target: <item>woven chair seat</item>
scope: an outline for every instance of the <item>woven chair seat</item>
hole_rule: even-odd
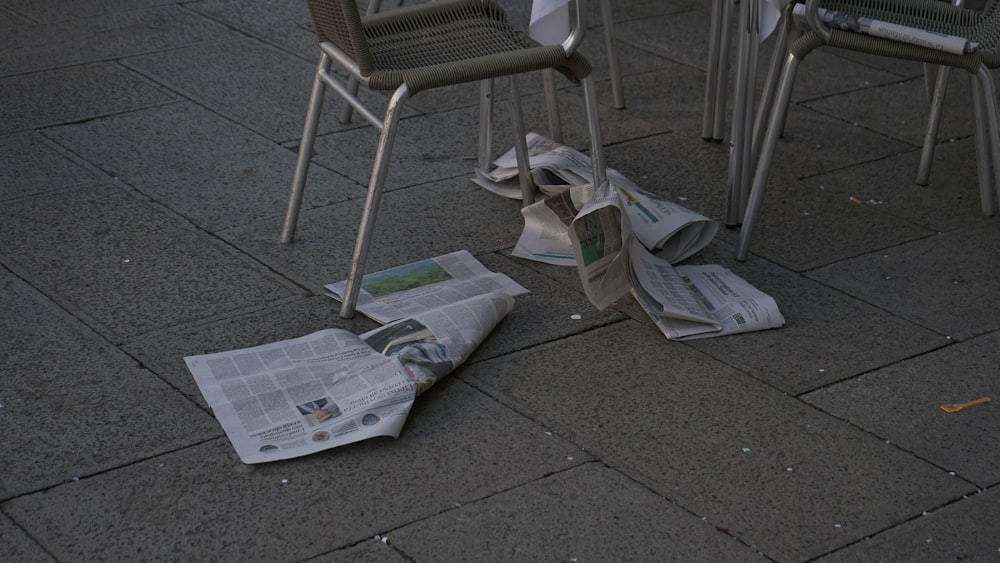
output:
[[[393,90],[405,83],[412,93],[432,88],[553,68],[575,83],[592,72],[590,62],[577,52],[568,56],[560,45],[542,46],[511,26],[502,10],[490,1],[478,0],[453,0],[428,3],[361,17],[359,22],[368,44],[360,47],[346,40],[346,30],[326,29],[314,12],[318,35],[355,57],[362,75],[366,77],[370,88],[378,90]]]

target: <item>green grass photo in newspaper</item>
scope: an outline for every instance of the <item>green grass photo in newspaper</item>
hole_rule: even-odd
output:
[[[430,258],[422,261],[363,276],[362,288],[376,298],[387,295],[452,279],[451,275]]]

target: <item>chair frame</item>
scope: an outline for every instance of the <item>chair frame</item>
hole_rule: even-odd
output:
[[[880,55],[964,69],[970,72],[977,87],[973,87],[973,108],[976,114],[976,146],[981,204],[983,213],[991,216],[994,212],[994,189],[1000,199],[1000,124],[996,103],[996,91],[989,68],[1000,65],[997,54],[991,52],[987,62],[979,52],[962,55],[954,55],[848,31],[830,30],[819,20],[820,0],[806,0],[806,17],[810,30],[790,44],[786,53],[776,96],[768,112],[768,123],[744,216],[735,254],[737,260],[745,260],[749,251],[749,242],[766,186],[770,166],[788,109],[797,69],[802,60],[814,49],[826,45],[868,52],[880,48]],[[940,2],[926,2],[929,10],[960,10]],[[999,0],[991,0],[986,9],[1000,15]]]
[[[421,89],[412,87],[405,80],[395,88],[387,104],[384,117],[380,119],[357,98],[357,88],[362,85],[371,89],[382,89],[371,85],[372,69],[360,67],[356,59],[329,40],[320,39],[319,46],[321,52],[313,83],[287,209],[280,239],[282,243],[291,243],[294,239],[325,92],[327,88],[331,89],[355,111],[380,132],[376,152],[347,279],[347,285],[340,310],[340,317],[349,318],[354,316],[364,270],[402,111],[408,99]],[[482,84],[492,83],[492,78],[508,77],[510,84],[510,106],[514,132],[514,145],[517,156],[524,205],[531,204],[535,190],[528,168],[528,157],[517,82],[519,71],[509,74],[502,73],[480,78]],[[594,174],[594,186],[598,187],[607,181],[593,79],[588,67],[586,75],[577,77],[582,87],[591,145],[590,150]],[[444,5],[457,5],[464,1],[437,2],[386,11],[375,15],[360,16],[353,0],[309,0],[311,9],[314,3],[325,6],[338,2],[350,3],[353,8],[344,8],[364,25],[366,18],[381,17],[394,12],[445,9]],[[572,0],[570,34],[560,46],[567,58],[573,55],[583,36],[585,17],[578,0]],[[355,32],[351,37],[352,42],[367,50],[367,38]],[[333,63],[348,73],[346,82],[330,72]],[[502,12],[491,0],[475,0],[478,4],[485,5]],[[470,80],[459,80],[448,84],[464,83]],[[369,13],[378,7],[369,5]],[[530,44],[538,45],[528,38],[524,37]]]

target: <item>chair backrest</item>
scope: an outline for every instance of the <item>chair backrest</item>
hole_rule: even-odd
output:
[[[320,42],[330,42],[354,60],[363,76],[369,75],[374,68],[374,62],[362,24],[361,15],[355,0],[307,0],[308,7],[316,35]]]

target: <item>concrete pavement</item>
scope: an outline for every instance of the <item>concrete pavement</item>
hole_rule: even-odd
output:
[[[0,0],[0,416],[0,561],[748,561],[997,561],[1000,544],[1000,412],[993,403],[946,415],[938,405],[999,395],[1000,220],[980,214],[967,78],[954,72],[930,187],[914,185],[927,102],[920,66],[817,50],[804,62],[784,138],[780,144],[748,262],[732,260],[736,232],[723,229],[710,247],[687,262],[724,264],[776,299],[788,323],[781,329],[687,343],[669,342],[647,322],[631,298],[600,312],[588,304],[574,272],[510,257],[522,225],[518,206],[470,183],[478,117],[476,86],[427,92],[414,97],[401,127],[369,266],[380,269],[465,248],[531,290],[463,368],[420,397],[399,440],[372,440],[290,461],[250,466],[241,464],[183,363],[184,356],[256,345],[333,327],[362,332],[376,326],[363,316],[344,321],[320,286],[344,278],[377,135],[361,121],[338,125],[339,102],[329,95],[295,244],[279,245],[278,237],[317,53],[304,2],[288,0]],[[721,221],[729,150],[700,139],[709,4],[695,0],[627,0],[614,3],[628,108],[613,110],[596,1],[583,51],[595,61],[607,163],[643,187]],[[560,82],[566,143],[587,147],[579,89]],[[545,133],[540,80],[522,80],[527,126]],[[497,145],[506,146],[505,106],[498,106]],[[527,2],[507,1],[514,19],[526,20]]]

